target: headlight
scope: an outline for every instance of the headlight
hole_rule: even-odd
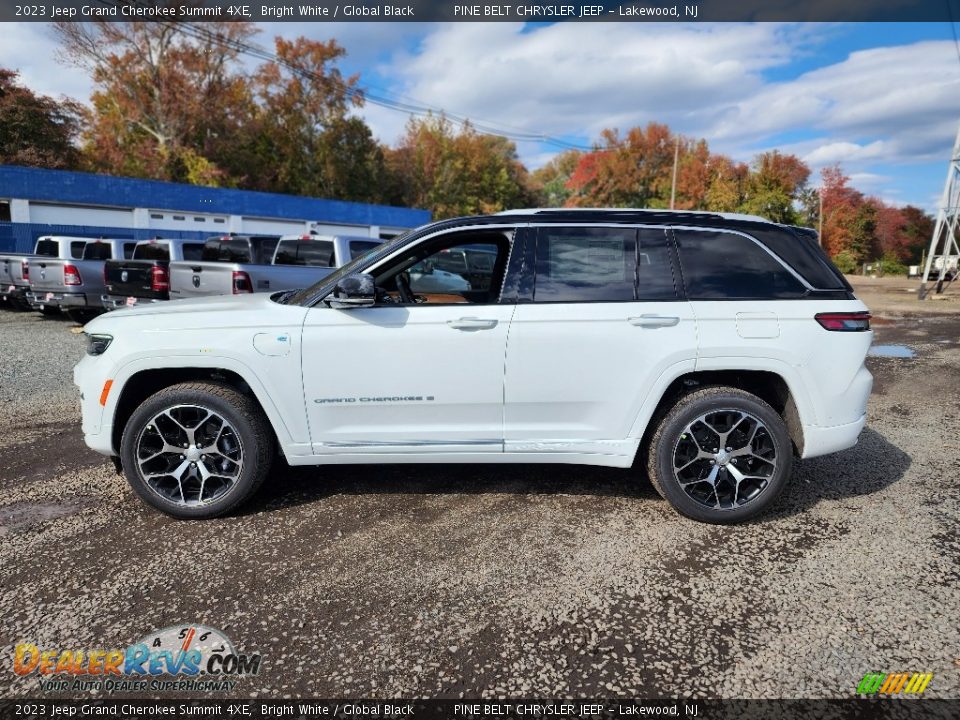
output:
[[[87,354],[95,356],[103,354],[112,342],[113,338],[112,336],[103,334],[90,334],[86,336],[88,340]]]

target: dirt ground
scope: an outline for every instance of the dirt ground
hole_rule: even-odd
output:
[[[240,679],[231,697],[850,697],[865,672],[932,672],[929,697],[960,697],[960,300],[916,301],[914,281],[862,279],[856,289],[875,314],[876,345],[905,346],[915,357],[871,357],[867,362],[876,379],[867,426],[857,447],[832,456],[797,462],[791,484],[772,512],[754,523],[729,528],[698,524],[677,516],[638,472],[562,466],[408,466],[277,469],[252,504],[236,515],[208,522],[178,522],[145,508],[106,460],[83,446],[70,373],[83,348],[68,322],[0,309],[0,424],[0,688],[3,696],[37,696],[37,679],[12,674],[13,646],[24,641],[52,648],[124,647],[154,629],[194,621],[222,629],[240,649],[264,654],[260,675]],[[51,348],[41,364],[33,347]]]

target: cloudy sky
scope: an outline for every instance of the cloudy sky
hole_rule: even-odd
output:
[[[960,116],[960,55],[948,24],[731,24],[567,23],[544,25],[513,23],[402,23],[292,24],[264,24],[257,44],[270,47],[274,35],[336,38],[349,52],[341,68],[348,74],[358,73],[369,94],[441,109],[521,135],[545,135],[588,146],[605,126],[623,129],[655,119],[691,136],[706,138],[712,149],[746,161],[759,151],[775,148],[800,155],[815,169],[839,162],[859,189],[897,204],[915,203],[932,211],[937,205]],[[87,99],[92,85],[83,72],[56,63],[51,30],[41,23],[1,27],[0,66],[18,68],[28,86],[43,93]],[[390,143],[401,133],[408,116],[370,103],[360,111],[380,139]],[[518,142],[521,157],[532,168],[540,166],[558,150],[546,142]]]

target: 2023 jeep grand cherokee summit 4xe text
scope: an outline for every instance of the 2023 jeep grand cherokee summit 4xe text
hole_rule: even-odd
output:
[[[265,479],[278,449],[291,465],[342,463],[570,463],[645,468],[656,489],[682,514],[708,522],[739,522],[768,508],[789,481],[793,455],[807,459],[853,446],[862,428],[873,379],[863,364],[872,337],[867,310],[807,232],[744,216],[633,210],[587,211],[535,210],[438,222],[412,231],[359,257],[308,289],[282,293],[176,301],[117,311],[88,323],[89,353],[75,368],[87,445],[117,458],[131,485],[148,504],[176,517],[199,518],[224,514],[249,498]],[[429,282],[431,272],[464,250],[490,256],[489,273],[448,287]]]

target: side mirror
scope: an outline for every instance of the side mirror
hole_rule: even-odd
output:
[[[342,309],[373,306],[376,300],[375,283],[371,275],[364,273],[355,273],[345,277],[340,280],[327,300],[331,308]]]

